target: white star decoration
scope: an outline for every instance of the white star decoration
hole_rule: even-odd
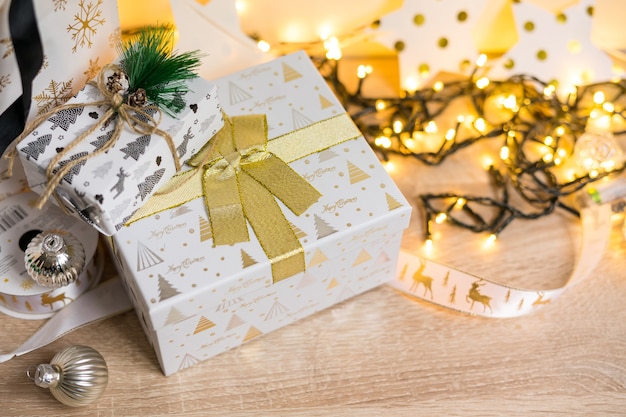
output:
[[[407,89],[418,88],[428,79],[441,71],[462,72],[471,69],[480,52],[476,44],[496,44],[508,39],[514,44],[498,59],[490,62],[489,77],[503,78],[522,73],[530,74],[547,81],[554,79],[568,85],[607,80],[615,75],[611,60],[608,55],[593,44],[591,37],[594,6],[599,7],[601,1],[587,0],[561,0],[543,1],[527,0],[515,3],[510,0],[430,0],[417,2],[406,2],[402,9],[383,17],[377,33],[380,41],[392,48],[401,40],[405,47],[399,54],[399,61],[402,86]],[[561,13],[553,12],[560,9]]]

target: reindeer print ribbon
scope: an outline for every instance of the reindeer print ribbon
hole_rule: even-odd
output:
[[[42,319],[51,317],[54,314],[67,306],[88,290],[97,284],[102,274],[104,259],[104,251],[101,247],[87,265],[76,281],[68,285],[52,290],[25,295],[8,294],[0,292],[0,311],[8,315],[24,319]]]
[[[560,295],[567,289],[587,277],[601,260],[611,232],[611,209],[610,204],[589,207],[581,212],[582,236],[578,258],[570,278],[563,287],[545,290],[518,289],[476,276],[437,262],[419,257],[405,250],[400,253],[396,277],[389,285],[412,298],[430,302],[446,308],[476,315],[497,318],[507,318],[525,315],[550,302]]]

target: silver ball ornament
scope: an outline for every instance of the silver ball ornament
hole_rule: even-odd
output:
[[[26,249],[24,259],[27,271],[31,278],[40,285],[51,288],[57,288],[71,284],[78,278],[85,265],[85,253],[81,242],[69,232],[61,230],[51,230],[40,233],[31,240]]]
[[[76,344],[57,353],[48,364],[40,364],[33,371],[31,367],[27,372],[27,376],[32,379],[37,386],[49,389],[52,394],[59,402],[72,407],[85,406],[95,401],[103,394],[108,382],[108,368],[102,355],[91,347]]]

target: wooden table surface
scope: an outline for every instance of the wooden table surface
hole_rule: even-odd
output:
[[[622,415],[626,414],[626,286],[624,274],[626,247],[618,219],[602,263],[589,278],[530,315],[514,319],[487,319],[462,314],[404,297],[385,285],[169,377],[162,376],[157,360],[132,311],[76,331],[46,347],[0,365],[0,416],[184,416],[230,415],[324,416],[328,415],[403,416]],[[539,221],[514,222],[488,251],[480,244],[486,238],[441,225],[431,257],[480,276],[527,288],[545,289],[564,285],[577,252],[579,222],[568,214],[558,213]],[[111,378],[103,398],[86,408],[72,409],[57,403],[48,391],[35,386],[24,374],[28,366],[45,363],[59,350],[73,344],[88,344],[101,352],[108,362]],[[421,191],[440,189],[462,189],[485,192],[486,176],[483,171],[467,167],[468,153],[460,153],[439,168],[427,168],[410,160],[393,159],[396,168],[394,178],[410,201]],[[0,321],[0,352],[12,351],[42,323],[1,316]],[[421,249],[420,211],[416,210],[403,242],[404,249],[418,253]]]

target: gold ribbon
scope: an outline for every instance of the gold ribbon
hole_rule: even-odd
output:
[[[71,160],[61,167],[56,168],[59,163],[69,152],[111,118],[116,116],[138,134],[143,135],[158,134],[166,140],[175,163],[176,170],[180,170],[180,162],[175,145],[170,135],[166,132],[158,129],[161,117],[161,110],[156,106],[135,107],[124,102],[123,96],[119,93],[110,91],[106,85],[105,72],[109,70],[120,72],[122,71],[117,65],[109,64],[104,66],[99,73],[96,81],[91,81],[87,84],[95,86],[105,98],[103,100],[86,103],[74,103],[61,105],[35,118],[13,143],[17,145],[43,122],[61,110],[91,106],[109,106],[109,108],[99,120],[87,130],[77,137],[51,160],[47,168],[46,173],[48,181],[45,189],[36,202],[35,207],[40,209],[53,193],[58,200],[55,190],[66,174],[73,168],[82,162],[106,152],[116,144],[121,135],[124,124],[114,119],[114,127],[113,134],[102,147],[81,157]],[[14,147],[4,157],[9,159],[9,163],[6,176],[11,176],[13,163],[18,148]],[[157,120],[150,115],[149,110],[155,110],[158,115]],[[59,206],[65,209],[65,205],[60,202]]]
[[[295,215],[300,215],[319,199],[320,193],[290,167],[288,163],[360,136],[361,134],[347,114],[342,114],[268,141],[265,115],[251,115],[226,118],[223,129],[186,163],[195,168],[178,174],[156,193],[133,215],[128,224],[203,196],[209,215],[214,245],[230,245],[249,240],[247,222],[249,222],[271,264],[274,283],[305,270],[304,251],[275,199],[280,199]]]

